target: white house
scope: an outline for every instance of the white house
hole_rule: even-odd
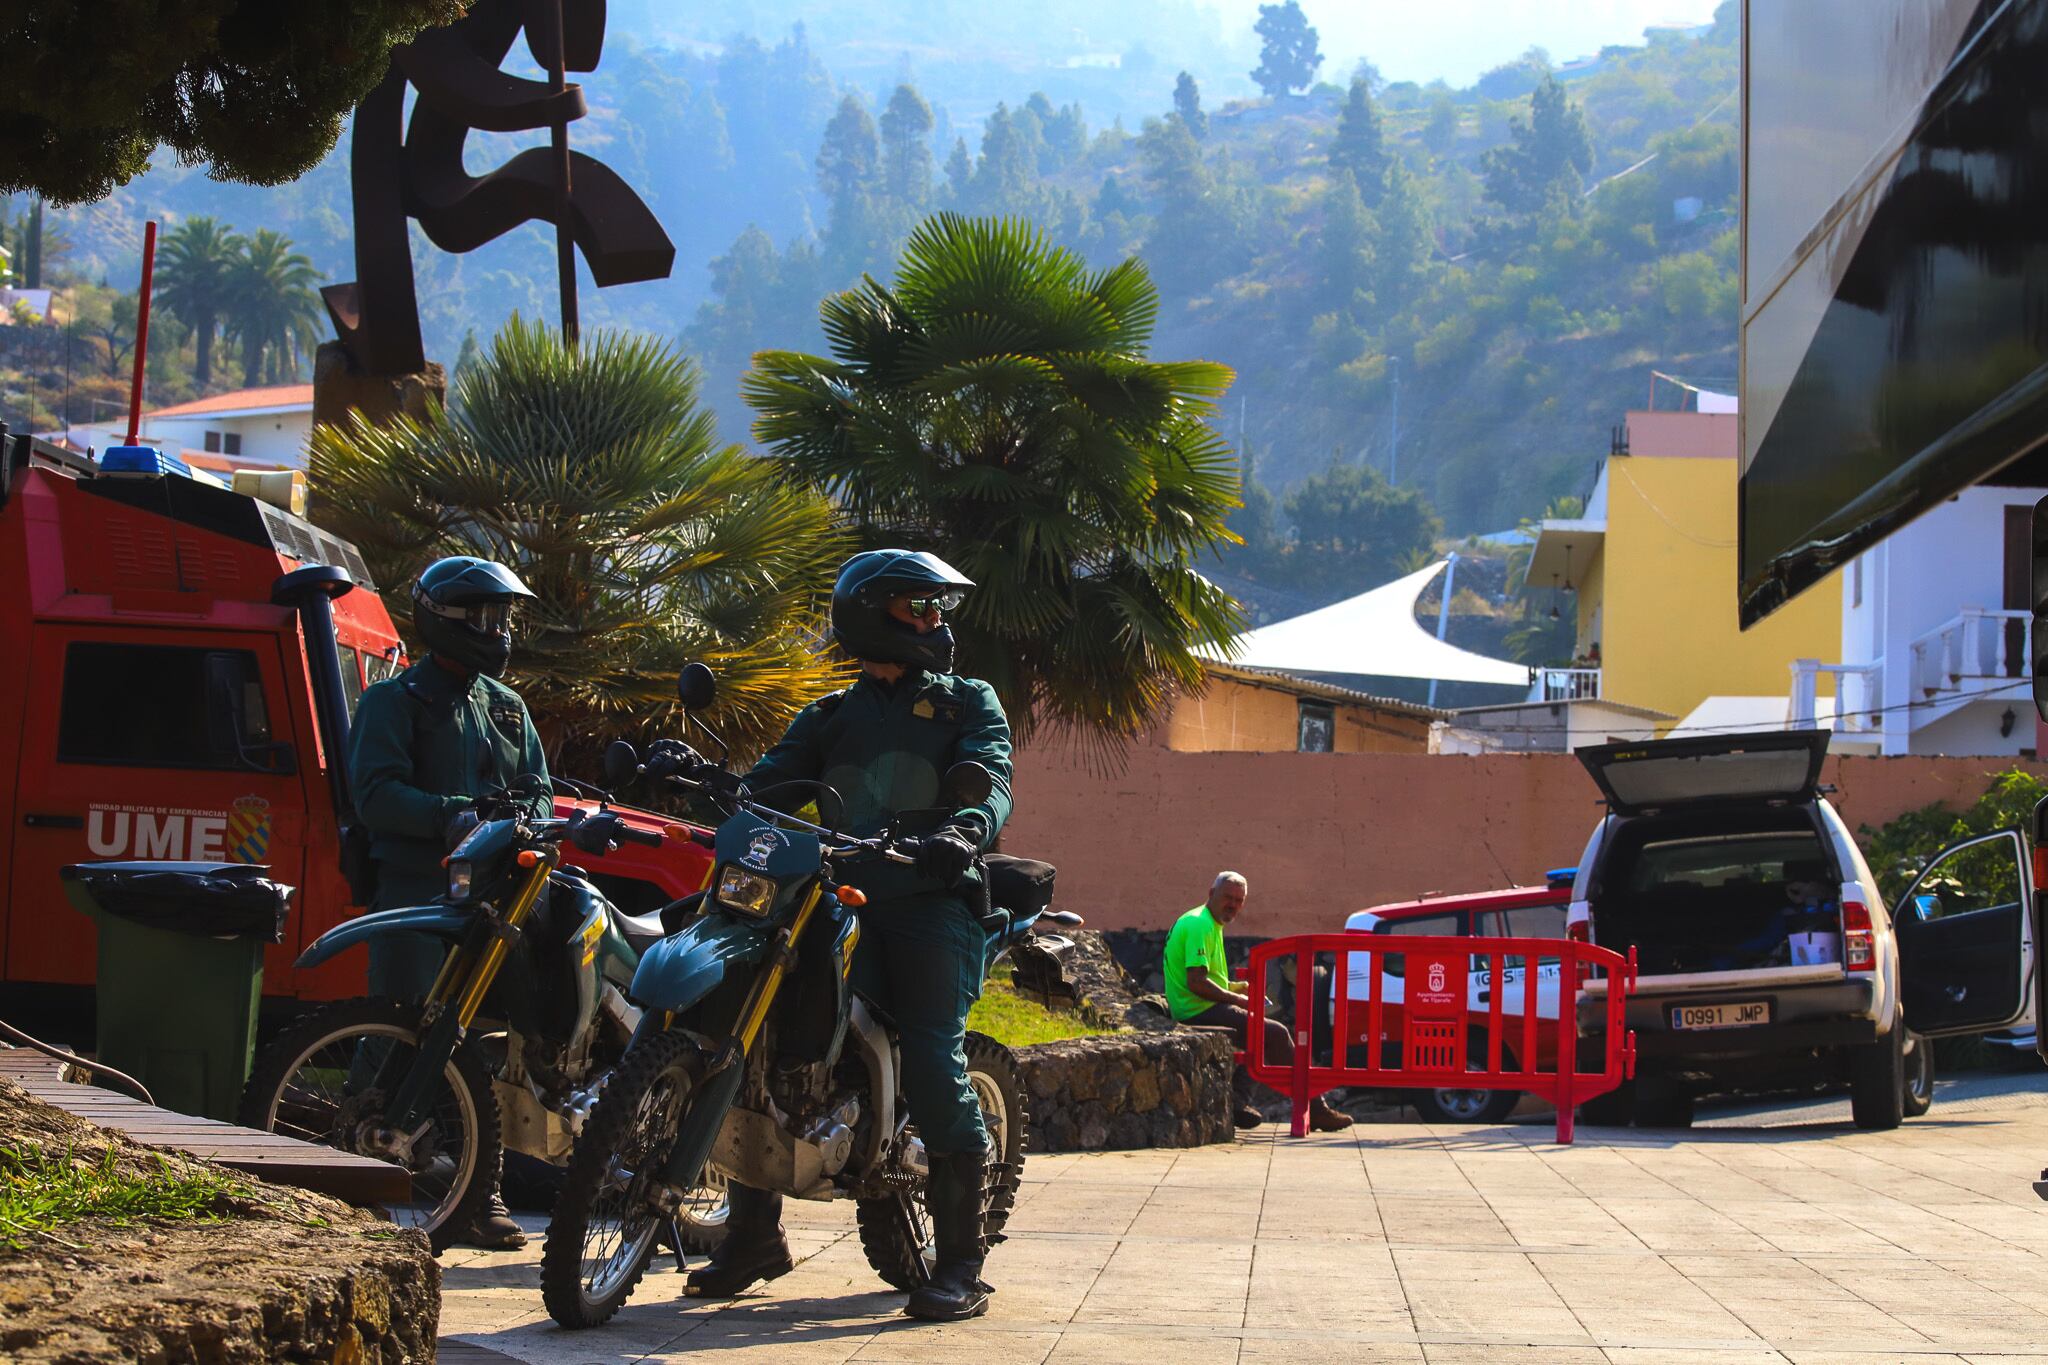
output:
[[[1837,680],[1836,748],[1899,755],[2017,756],[2036,747],[2030,674],[2031,512],[2043,489],[1977,485],[1961,492],[1851,561],[1843,579],[1840,659],[1795,661],[1788,718],[1794,726],[1815,720],[1815,680],[1826,672]]]
[[[304,468],[312,423],[313,387],[308,383],[238,390],[143,412],[138,439],[174,456],[220,472],[238,467]],[[66,433],[73,444],[101,449],[126,441],[126,419],[122,417],[76,428]]]

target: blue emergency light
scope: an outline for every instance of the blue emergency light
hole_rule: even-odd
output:
[[[1546,884],[1553,887],[1569,886],[1574,882],[1576,875],[1576,867],[1566,867],[1546,871]]]
[[[109,447],[97,456],[102,473],[160,477],[174,474],[188,479],[192,477],[192,471],[182,460],[166,455],[156,447],[144,445],[122,445]]]

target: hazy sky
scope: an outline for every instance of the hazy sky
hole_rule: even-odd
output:
[[[1426,81],[1441,77],[1454,86],[1465,86],[1483,72],[1515,57],[1532,45],[1542,45],[1558,63],[1592,53],[1607,43],[1641,43],[1644,26],[1665,21],[1694,23],[1710,20],[1719,0],[1302,0],[1303,9],[1320,34],[1324,79],[1342,78],[1360,55],[1370,57],[1388,80]],[[1228,27],[1255,23],[1259,0],[1200,0],[1207,7],[1221,12]]]

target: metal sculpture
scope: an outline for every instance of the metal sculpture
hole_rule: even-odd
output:
[[[566,72],[592,72],[600,62],[605,22],[605,0],[478,0],[465,18],[393,50],[391,72],[357,109],[350,153],[358,280],[321,291],[357,373],[383,376],[410,375],[425,368],[407,221],[416,220],[434,246],[456,254],[471,251],[530,220],[554,223],[563,327],[571,341],[578,333],[574,252],[580,248],[599,287],[667,277],[674,261],[674,245],[634,189],[603,163],[568,148],[567,126],[588,112],[580,86],[567,83]],[[551,146],[527,149],[481,177],[464,170],[462,150],[470,130],[518,131],[550,128]],[[550,73],[546,82],[517,77],[498,69],[522,30],[533,59]],[[403,114],[407,85],[418,93],[408,127]]]

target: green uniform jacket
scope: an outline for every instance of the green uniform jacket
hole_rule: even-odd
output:
[[[915,835],[943,823],[961,827],[986,852],[1011,813],[1011,742],[1008,722],[991,686],[979,680],[913,671],[891,686],[864,674],[844,691],[819,699],[799,713],[783,737],[745,776],[748,786],[758,791],[776,782],[797,779],[824,781],[844,800],[843,829],[859,837],[871,836],[900,812],[939,806],[943,775],[955,762],[976,761],[989,770],[994,784],[987,801],[906,831]],[[835,869],[877,901],[942,891],[940,884],[918,877],[910,866],[881,860],[864,860]],[[797,810],[814,796],[802,790],[770,799],[770,804]]]
[[[441,884],[446,828],[453,816],[476,798],[531,774],[548,793],[546,761],[537,734],[520,695],[496,680],[479,674],[468,681],[428,658],[395,677],[371,686],[362,695],[353,723],[349,761],[354,801],[370,834],[381,883]],[[532,816],[545,819],[552,811],[552,795],[541,795],[532,802]]]

